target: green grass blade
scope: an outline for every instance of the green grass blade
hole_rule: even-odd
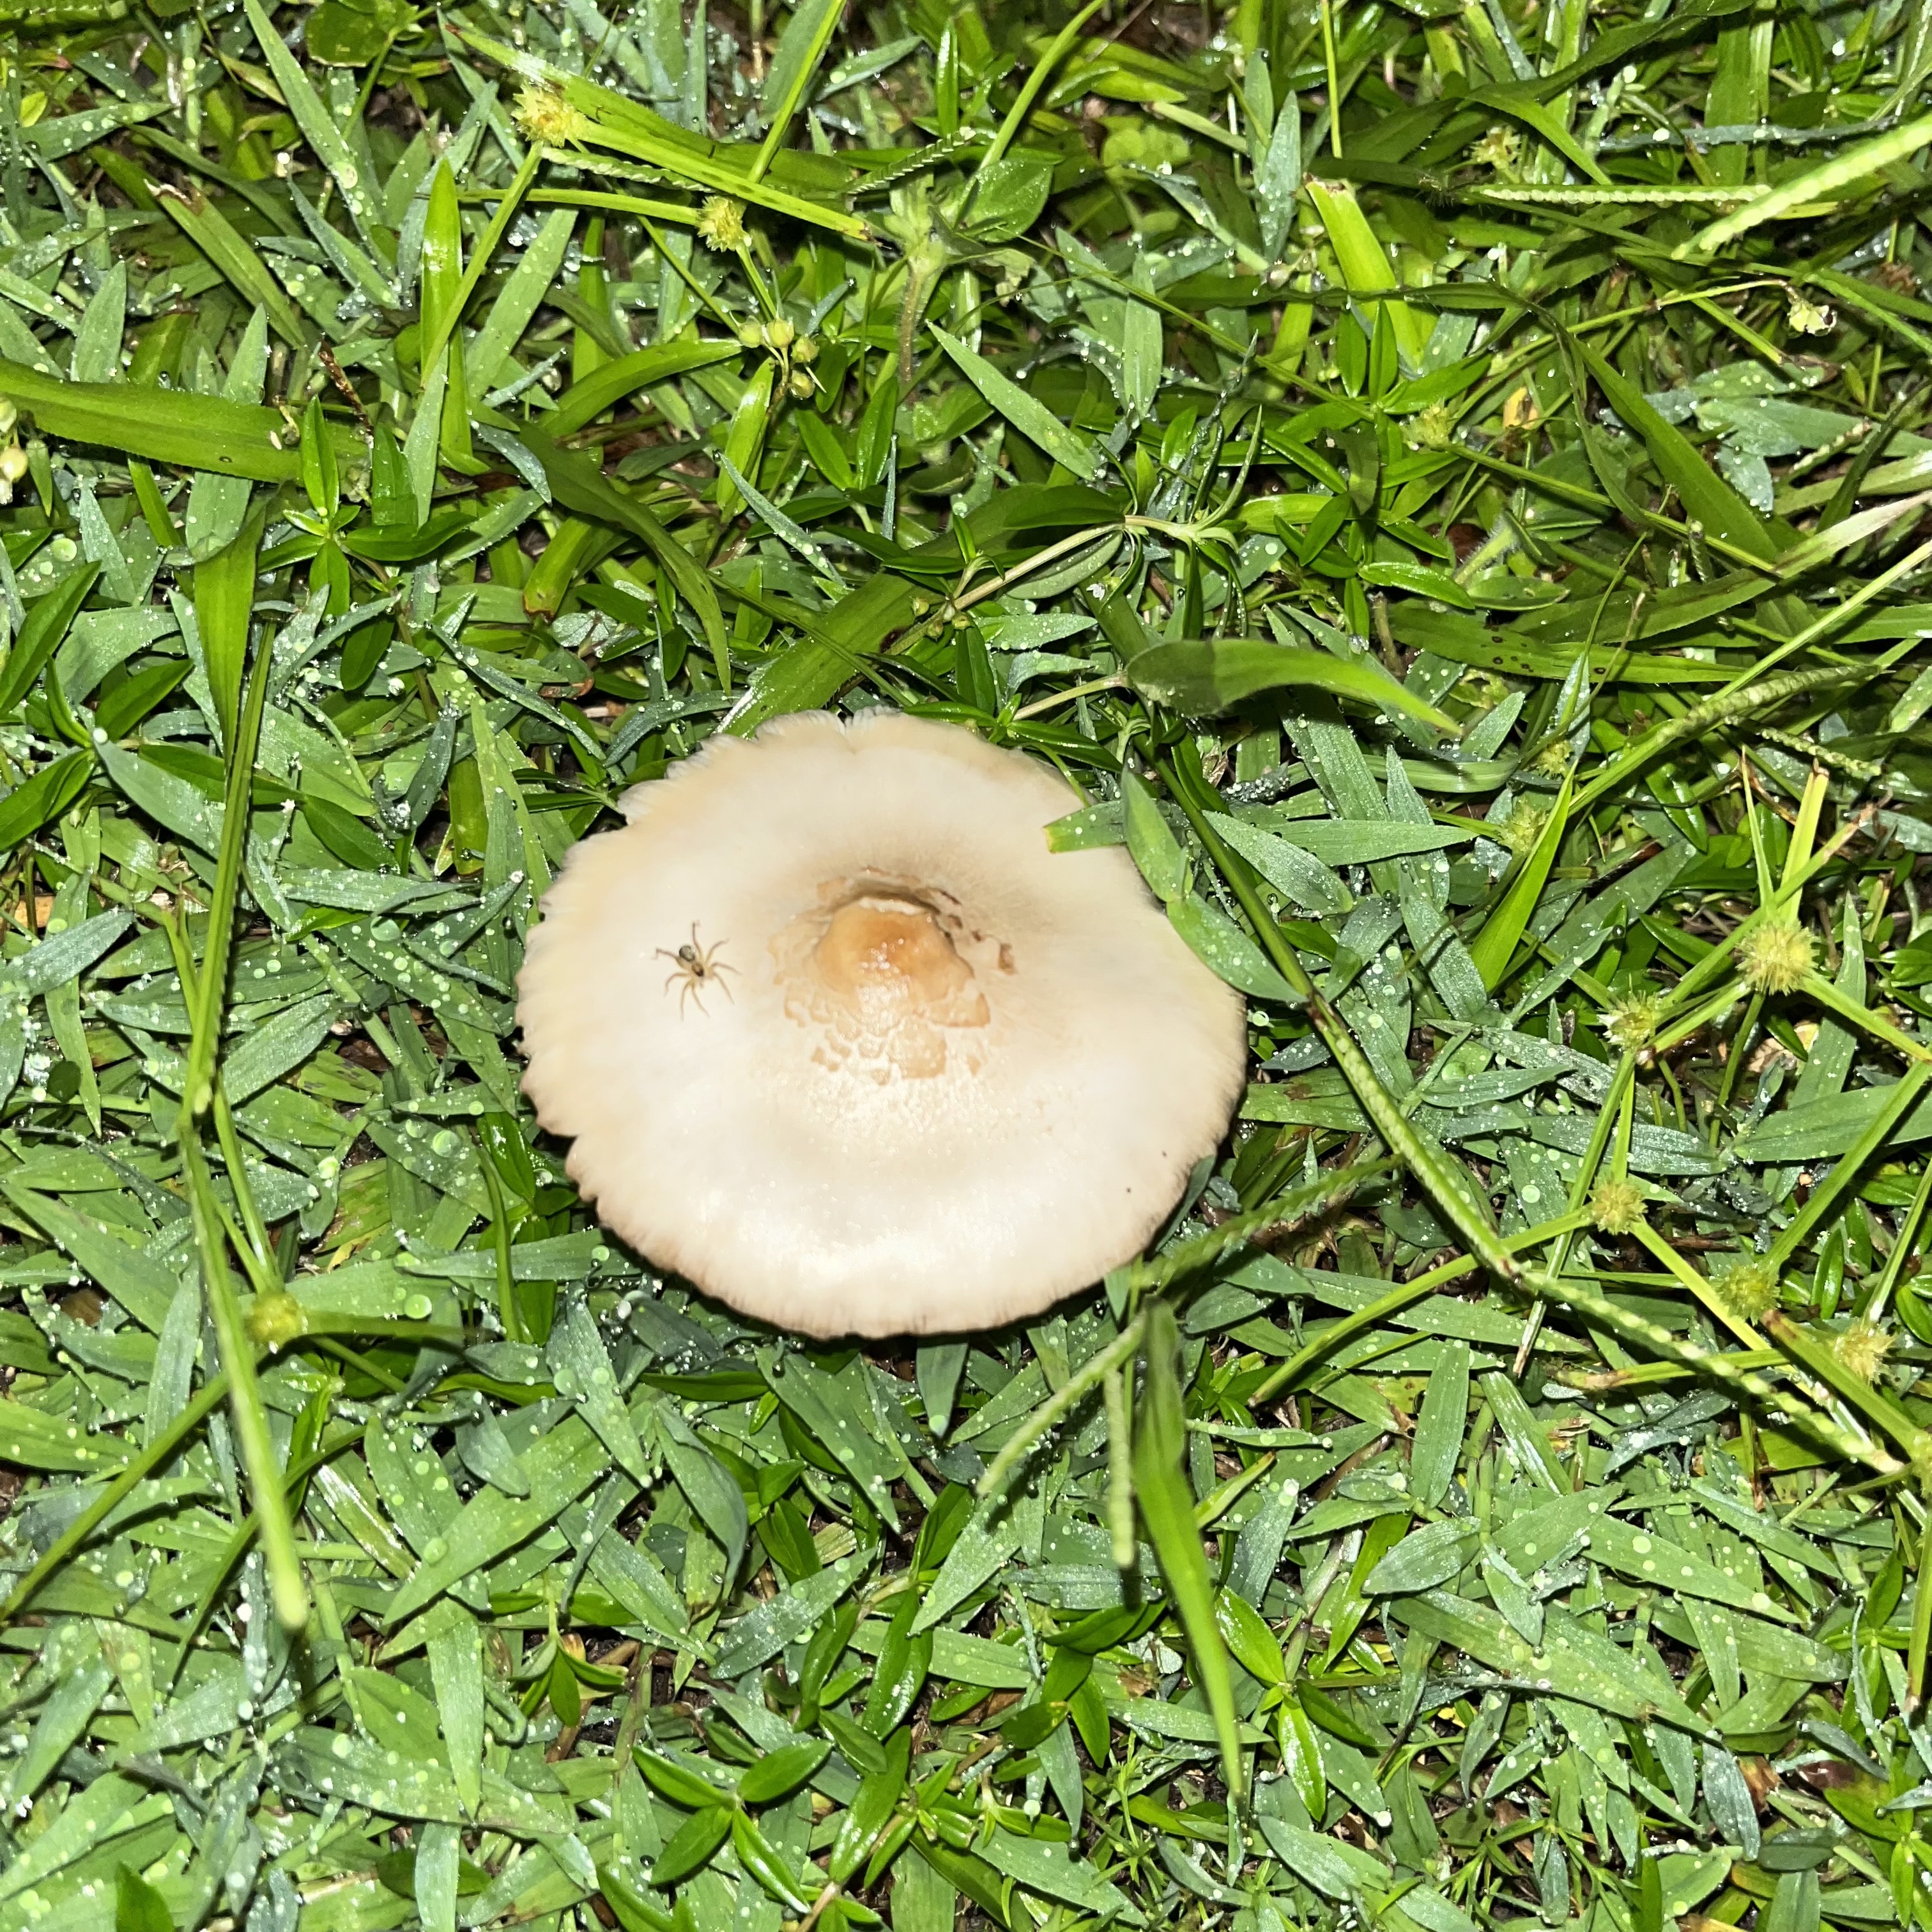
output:
[[[1192,1650],[1199,1686],[1213,1714],[1226,1786],[1238,1805],[1246,1798],[1245,1769],[1226,1648],[1216,1615],[1211,1576],[1185,1475],[1185,1410],[1177,1371],[1179,1341],[1173,1314],[1163,1304],[1156,1304],[1146,1318],[1144,1383],[1136,1408],[1132,1463],[1135,1489],[1141,1513]]]
[[[1844,190],[1866,183],[1932,143],[1932,115],[1927,115],[1847,149],[1816,165],[1785,178],[1765,194],[1714,221],[1672,251],[1679,260],[1705,260],[1755,228],[1813,203],[1832,201]]]
[[[990,406],[1052,458],[1082,478],[1091,481],[1100,474],[1103,463],[1100,453],[1082,434],[1064,424],[1031,394],[1009,378],[982,354],[935,324],[930,326],[930,333]]]
[[[307,1622],[308,1601],[284,1494],[283,1473],[271,1438],[254,1366],[254,1345],[245,1327],[226,1257],[226,1233],[202,1145],[202,1123],[214,1106],[215,1077],[226,1001],[231,945],[250,818],[250,797],[271,674],[271,652],[265,643],[258,652],[230,752],[226,796],[203,955],[194,992],[194,1019],[176,1136],[184,1171],[207,1308],[230,1388],[231,1412],[262,1535],[277,1616],[286,1629],[298,1630]],[[252,603],[254,550],[247,550],[249,597]]]
[[[263,520],[259,514],[249,518],[240,535],[226,549],[194,568],[194,603],[208,682],[220,720],[224,745],[235,745],[255,595],[258,551]]]
[[[1525,857],[1501,903],[1496,908],[1469,947],[1470,955],[1486,985],[1492,991],[1500,984],[1546,887],[1550,872],[1568,830],[1573,776],[1567,775],[1537,842]]]

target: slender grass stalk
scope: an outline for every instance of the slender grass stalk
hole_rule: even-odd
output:
[[[1137,1551],[1130,1445],[1132,1438],[1131,1390],[1125,1375],[1118,1366],[1109,1370],[1102,1383],[1106,1418],[1108,1468],[1107,1516],[1113,1558],[1116,1565],[1125,1572],[1136,1565]]]
[[[1631,1231],[1636,1238],[1696,1299],[1702,1307],[1730,1330],[1748,1351],[1762,1351],[1766,1346],[1764,1336],[1733,1311],[1706,1277],[1698,1272],[1646,1221],[1642,1221]]]
[[[1658,1324],[1622,1306],[1573,1275],[1558,1278],[1535,1272],[1525,1275],[1525,1285],[1533,1292],[1570,1309],[1588,1323],[1714,1379],[1777,1411],[1844,1461],[1862,1464],[1882,1476],[1892,1478],[1905,1473],[1909,1466],[1876,1444],[1861,1438],[1830,1417],[1725,1354],[1699,1348]]]
[[[1894,1244],[1878,1282],[1862,1312],[1874,1322],[1882,1316],[1913,1253],[1918,1234],[1929,1204],[1932,1206],[1932,1161],[1928,1161],[1907,1212],[1898,1228]]]
[[[1796,1362],[1832,1390],[1844,1402],[1890,1437],[1910,1460],[1921,1468],[1932,1465],[1932,1435],[1848,1365],[1816,1335],[1775,1309],[1764,1316],[1764,1326],[1779,1346]]]
[[[217,1337],[242,1457],[257,1513],[275,1612],[286,1629],[299,1630],[307,1621],[308,1603],[282,1481],[255,1371],[255,1354],[228,1269],[226,1229],[201,1143],[203,1122],[214,1109],[218,1058],[236,913],[248,832],[254,761],[268,692],[272,655],[266,643],[259,645],[231,749],[221,834],[202,962],[194,994],[194,1026],[176,1132],[186,1180],[206,1307]],[[246,1256],[250,1244],[244,1239],[237,1249]],[[235,1171],[245,1187],[237,1155]]]
[[[1146,1319],[1144,1315],[1130,1322],[1108,1345],[1091,1357],[1037,1408],[1004,1444],[994,1461],[978,1481],[977,1492],[982,1499],[1001,1493],[1016,1470],[1038,1442],[1076,1407],[1095,1387],[1102,1385],[1109,1375],[1118,1372],[1138,1352],[1146,1332]]]

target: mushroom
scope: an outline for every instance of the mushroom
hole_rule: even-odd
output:
[[[847,722],[823,712],[780,718],[748,741],[718,736],[663,780],[635,787],[622,802],[627,826],[578,844],[545,899],[518,983],[527,1091],[545,1128],[573,1140],[568,1169],[603,1222],[646,1257],[748,1316],[812,1336],[917,1334],[982,1330],[1036,1313],[1139,1252],[1223,1133],[1244,1083],[1244,1003],[1196,958],[1156,908],[1123,850],[1051,853],[1042,827],[1081,802],[1066,782],[1025,754],[992,747],[964,729],[880,710]]]

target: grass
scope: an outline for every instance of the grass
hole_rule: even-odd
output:
[[[1916,8],[1532,5],[783,8],[230,7],[68,0],[0,49],[0,1924],[79,1932],[581,1925],[634,1932],[1123,1926],[1802,1932],[1932,1925],[1926,1546],[1932,1316],[1919,1272],[1932,1191],[1932,812],[1927,38]],[[1236,1131],[1150,1253],[1037,1325],[904,1350],[803,1348],[658,1278],[596,1226],[519,1096],[512,992],[524,933],[569,846],[706,738],[804,708],[881,704],[955,721],[1054,764],[1088,800],[1055,844],[1124,844],[1189,943],[1250,999],[1254,1067]]]

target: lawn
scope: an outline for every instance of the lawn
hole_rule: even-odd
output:
[[[0,1925],[51,1932],[1208,1929],[1241,1932],[1932,1929],[1932,1294],[1918,1286],[1932,1190],[1932,16],[1922,2],[1292,0],[1045,5],[469,0],[439,14],[398,0],[53,0],[0,20]],[[1051,852],[1103,849],[1245,1007],[1250,1057],[1235,1122],[1143,1252],[1032,1322],[934,1340],[813,1342],[736,1315],[602,1228],[523,1094],[516,978],[552,878],[632,788],[790,713],[888,708],[968,730],[1060,775]]]

